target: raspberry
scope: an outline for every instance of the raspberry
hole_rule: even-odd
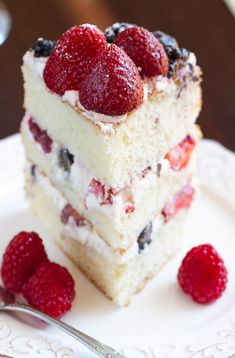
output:
[[[151,77],[155,76],[160,75],[166,76],[168,72],[169,67],[168,58],[165,51],[163,46],[153,34],[147,30],[141,27],[133,27],[125,30],[121,32],[115,40],[115,44],[123,49],[134,62],[139,70],[142,77],[144,76]]]
[[[55,47],[46,64],[43,75],[45,83],[50,90],[59,94],[59,95],[63,95],[66,90],[79,90],[79,85],[89,65],[91,60],[97,52],[98,48],[106,43],[106,39],[104,35],[96,26],[85,24],[86,25],[75,26],[73,27],[63,34],[57,42]]]
[[[175,194],[172,200],[167,203],[162,211],[163,217],[164,215],[165,222],[167,222],[176,216],[176,215],[180,209],[186,209],[190,207],[193,198],[195,193],[195,189],[189,185],[186,185],[182,190]]]
[[[211,303],[219,298],[225,290],[227,282],[227,271],[225,266],[223,260],[211,244],[205,244],[193,248],[189,251],[183,260],[180,268],[178,272],[178,281],[180,286],[185,293],[190,295],[194,301],[203,304]]]
[[[69,204],[67,204],[63,209],[61,213],[61,220],[64,225],[68,224],[70,218],[72,218],[77,226],[84,226],[85,224],[85,218],[81,215]]]
[[[15,293],[21,292],[23,285],[37,268],[40,264],[48,260],[42,241],[38,234],[34,232],[21,232],[12,239],[7,247],[5,252],[3,256],[1,271],[2,279],[5,286],[10,292]]]
[[[133,110],[141,104],[143,97],[143,85],[137,69],[131,59],[127,56],[125,52],[113,44],[100,48],[97,54],[91,62],[90,70],[84,78],[80,85],[79,99],[81,103],[86,109],[112,116],[124,114]]]
[[[185,139],[172,149],[166,154],[165,158],[169,160],[171,168],[176,171],[180,171],[182,169],[186,167],[191,157],[191,156],[196,144],[195,140],[190,136],[188,135]]]
[[[71,309],[72,303],[75,296],[75,284],[73,279],[71,275],[66,268],[63,267],[58,264],[52,262],[48,262],[40,265],[25,284],[23,287],[23,294],[29,305],[55,318],[60,318],[64,314]]]
[[[31,117],[28,122],[29,128],[36,142],[40,144],[42,148],[45,153],[50,153],[52,149],[52,145],[53,141],[52,140],[47,133],[47,131],[41,129],[37,124]]]

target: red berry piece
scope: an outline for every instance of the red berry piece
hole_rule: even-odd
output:
[[[97,199],[100,205],[112,205],[113,203],[113,194],[112,189],[110,189],[107,191],[105,190],[105,186],[101,184],[101,182],[93,178],[89,185],[88,191],[96,196]]]
[[[190,207],[193,198],[195,193],[195,189],[191,186],[190,185],[186,185],[182,190],[175,194],[172,200],[167,203],[162,211],[163,217],[164,215],[165,222],[167,222],[176,216],[176,215],[180,209],[186,209]]]
[[[113,196],[114,194],[112,190],[113,189],[109,189],[105,195],[104,199],[102,203],[99,204],[102,205],[112,205],[113,203]]]
[[[103,201],[105,193],[104,185],[101,184],[101,182],[93,178],[89,185],[88,191],[96,196],[96,197],[99,201]]]
[[[58,264],[51,262],[41,264],[37,269],[32,275],[23,287],[23,294],[29,305],[55,318],[59,318],[71,309],[73,300],[75,296],[75,284],[73,279],[71,275],[66,268],[63,267]]]
[[[195,302],[202,304],[212,303],[220,297],[226,288],[227,280],[227,271],[225,266],[223,260],[211,244],[205,244],[193,248],[189,251],[183,260],[180,268],[178,272],[178,281],[180,286],[185,293],[190,295]]]
[[[2,278],[4,285],[10,292],[15,293],[21,292],[23,284],[25,283],[41,263],[48,261],[47,255],[41,239],[37,233],[31,232],[21,232],[12,239],[7,247],[5,252],[3,256],[1,271]]]
[[[118,36],[115,41],[115,44],[124,50],[128,55],[132,59],[139,70],[142,77],[144,76],[151,77],[155,76],[160,75],[166,76],[168,72],[169,66],[169,61],[163,46],[153,34],[147,30],[142,27],[136,27],[132,27],[120,32]]]
[[[85,24],[86,25],[75,26],[70,29],[61,36],[57,42],[55,47],[46,64],[43,75],[45,83],[50,90],[59,94],[59,95],[63,95],[66,90],[79,90],[79,85],[89,65],[91,60],[94,56],[99,48],[106,43],[106,39],[104,35],[96,26]]]
[[[127,214],[131,213],[135,211],[135,207],[133,202],[127,202],[125,206],[125,213]]]
[[[167,153],[165,157],[170,163],[171,168],[176,171],[179,171],[187,166],[191,157],[193,151],[196,145],[195,141],[192,137],[188,135],[185,139]]]
[[[52,140],[47,133],[47,131],[46,130],[42,130],[37,124],[38,123],[34,122],[32,118],[30,118],[28,124],[29,124],[29,128],[33,136],[35,141],[40,144],[42,148],[45,153],[50,153],[52,149],[52,145],[53,141]]]
[[[81,104],[88,110],[112,116],[125,114],[137,108],[142,102],[144,93],[143,88],[143,84],[136,67],[132,61],[123,50],[112,44],[101,47],[91,62],[90,71],[86,75],[80,85],[80,89],[79,96]]]
[[[76,226],[84,226],[85,224],[85,218],[81,215],[69,204],[67,204],[63,209],[61,213],[61,220],[64,225],[68,224],[70,218],[72,218],[76,224]]]

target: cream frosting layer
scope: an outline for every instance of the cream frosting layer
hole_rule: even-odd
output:
[[[82,113],[82,115],[93,122],[100,127],[102,133],[107,134],[114,134],[115,125],[119,124],[125,121],[129,114],[129,113],[123,115],[117,116],[112,116],[106,115],[85,109],[80,102],[79,97],[79,91],[69,90],[63,95],[62,100],[67,103],[75,109]],[[145,103],[151,96],[156,94],[161,95],[161,94],[174,95],[176,92],[181,90],[177,82],[170,78],[165,77],[161,76],[157,76],[150,79],[148,78],[144,79],[144,97],[143,102],[140,106],[144,106]],[[33,51],[27,51],[23,58],[24,64],[28,65],[34,74],[39,76],[43,80],[43,71],[46,64],[48,58],[37,58],[33,56]],[[188,58],[184,66],[180,70],[179,75],[183,77],[188,74],[192,67],[196,67],[196,57],[194,53],[190,53]],[[138,110],[138,108],[133,111],[133,112]]]
[[[154,186],[158,185],[158,178],[159,174],[164,177],[174,176],[177,182],[179,173],[171,169],[169,161],[163,158],[157,163],[157,162],[150,168],[143,168],[143,172],[133,178],[131,183],[123,188],[112,188],[103,186],[103,184],[99,182],[83,163],[80,162],[78,157],[74,156],[74,162],[70,169],[69,173],[59,166],[58,158],[60,151],[65,147],[52,139],[52,148],[51,152],[46,154],[50,167],[53,172],[53,180],[60,188],[68,184],[75,193],[77,192],[83,200],[86,210],[97,209],[114,220],[126,215],[127,209],[130,205],[137,206],[141,203],[147,190]],[[29,128],[28,122],[31,117],[30,114],[26,114],[23,120],[22,125],[23,130],[33,145],[36,145],[37,149],[44,154],[43,150],[40,144],[36,142]],[[95,195],[92,184],[95,179],[95,185],[99,185],[101,190],[101,194]],[[111,203],[107,200],[111,189]]]
[[[93,226],[87,221],[85,221],[85,225],[81,226],[77,226],[75,220],[71,217],[70,217],[67,224],[61,224],[63,227],[62,237],[64,233],[64,235],[80,242],[89,246],[93,248],[98,252],[102,252],[105,257],[113,263],[119,264],[123,264],[134,258],[137,255],[139,255],[139,249],[138,244],[136,239],[132,246],[126,250],[113,250],[98,234]],[[64,207],[68,204],[66,200],[58,190],[52,185],[47,177],[40,173],[40,172],[36,167],[36,178],[33,182],[33,185],[38,185],[53,202],[55,207],[58,209],[58,215],[60,215]],[[152,223],[152,232],[150,238],[156,240],[157,238],[157,233],[164,225],[164,218],[162,215],[158,215]],[[27,167],[26,169],[29,174],[31,167],[31,163],[27,161]]]

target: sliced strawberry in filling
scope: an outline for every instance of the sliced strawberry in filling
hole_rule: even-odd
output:
[[[191,157],[191,156],[196,144],[195,140],[189,135],[185,138],[185,139],[173,148],[167,153],[165,157],[170,163],[171,168],[174,170],[179,171],[187,166],[188,163]]]
[[[30,130],[33,136],[35,141],[40,144],[42,148],[45,153],[50,153],[52,150],[52,145],[53,141],[52,140],[49,136],[46,130],[42,130],[38,125],[33,119],[34,118],[30,118],[28,123],[29,127]]]
[[[134,212],[135,208],[134,204],[131,202],[127,202],[125,208],[125,213],[128,214]]]
[[[72,218],[76,224],[76,226],[83,226],[86,224],[85,219],[82,215],[77,212],[70,204],[67,204],[63,209],[61,213],[61,222],[66,225],[67,224],[68,224],[70,218]]]
[[[186,185],[182,190],[175,194],[172,200],[167,203],[162,211],[163,217],[164,215],[165,222],[167,222],[176,216],[176,215],[180,209],[185,209],[189,208],[195,193],[195,189],[191,186],[190,185]]]
[[[101,182],[93,178],[89,185],[88,191],[96,196],[97,199],[100,205],[112,205],[113,203],[113,193],[111,188],[107,191],[105,190],[105,186],[101,184]]]

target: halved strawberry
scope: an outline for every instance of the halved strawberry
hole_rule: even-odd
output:
[[[47,62],[43,74],[44,80],[48,88],[53,92],[63,95],[66,90],[79,90],[79,85],[87,70],[92,59],[95,55],[98,49],[106,43],[106,40],[105,36],[96,26],[88,24],[77,26],[75,26],[68,30],[60,37]]]
[[[190,185],[186,185],[182,190],[175,194],[171,201],[167,203],[162,211],[163,217],[164,215],[165,222],[167,222],[171,219],[174,218],[180,209],[186,209],[190,207],[193,198],[195,193],[195,189],[191,186]]]
[[[153,34],[146,29],[142,27],[134,26],[136,27],[130,27],[120,32],[115,40],[115,44],[124,50],[133,61],[139,70],[141,75],[141,76],[145,76],[150,77],[161,75],[166,76],[168,72],[169,67],[169,63],[168,58],[163,46]]]
[[[188,135],[185,139],[168,152],[165,156],[166,159],[169,160],[171,168],[174,170],[179,171],[187,166],[188,163],[191,157],[191,156],[196,144],[195,140],[190,136]]]
[[[80,85],[79,98],[81,103],[86,109],[111,116],[120,115],[130,112],[139,106],[142,102],[144,93],[143,88],[143,83],[140,77],[136,66],[123,50],[113,44],[109,45],[106,45],[99,49],[96,55],[91,62],[89,71],[83,79]]]

